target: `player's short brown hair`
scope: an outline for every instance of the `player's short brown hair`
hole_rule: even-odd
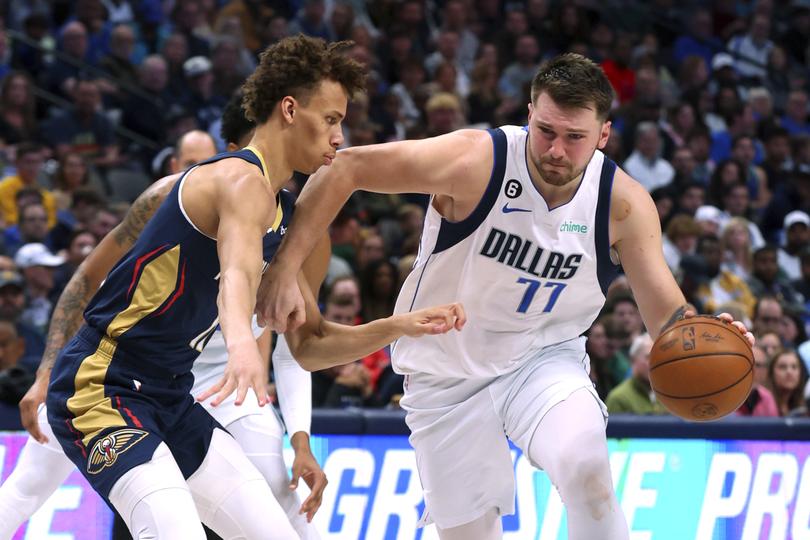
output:
[[[247,119],[258,124],[265,123],[272,113],[277,103],[287,96],[292,96],[306,104],[312,92],[322,80],[332,80],[341,84],[350,97],[365,87],[365,71],[363,66],[343,53],[353,43],[348,41],[327,43],[322,39],[299,35],[294,37],[285,38],[265,49],[260,56],[260,63],[252,75],[243,84],[243,106]]]
[[[531,88],[531,99],[534,104],[539,95],[544,92],[548,94],[556,104],[564,108],[594,108],[599,119],[603,121],[607,119],[615,96],[614,90],[601,67],[586,57],[575,53],[567,53],[558,56],[544,63],[533,78]]]

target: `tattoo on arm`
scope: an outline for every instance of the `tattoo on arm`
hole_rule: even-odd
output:
[[[114,229],[113,237],[119,245],[129,247],[133,245],[149,220],[153,215],[165,198],[167,193],[160,189],[150,189],[145,192],[133,203],[124,219],[119,226]]]
[[[83,311],[95,291],[91,291],[82,267],[80,266],[66,287],[59,299],[52,316],[47,337],[47,342],[40,365],[40,369],[51,369],[60,351],[71,338],[76,334],[83,322]]]
[[[663,333],[667,328],[673,324],[678,320],[681,319],[687,310],[692,309],[689,305],[685,304],[685,305],[679,307],[672,315],[669,319],[662,327],[660,333]]]

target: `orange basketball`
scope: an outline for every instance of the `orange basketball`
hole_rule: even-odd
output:
[[[735,411],[749,395],[753,381],[753,355],[751,347],[743,335],[731,324],[711,316],[698,316],[677,321],[672,325],[654,342],[649,361],[649,374],[651,385],[659,401],[672,413],[687,420],[696,421],[709,421],[721,418]]]

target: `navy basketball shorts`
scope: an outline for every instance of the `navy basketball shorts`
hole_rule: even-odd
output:
[[[131,469],[149,461],[161,441],[168,446],[185,478],[194,473],[202,462],[208,450],[214,427],[221,427],[189,394],[192,378],[191,373],[179,376],[147,376],[138,371],[138,359],[127,356],[115,341],[85,326],[62,351],[53,367],[47,400],[48,421],[64,452],[82,473],[94,489],[109,503],[109,492],[118,479]]]

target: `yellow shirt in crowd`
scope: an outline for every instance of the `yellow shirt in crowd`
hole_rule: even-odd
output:
[[[17,193],[25,186],[19,176],[10,176],[0,181],[0,211],[6,227],[18,224],[18,211],[15,198]],[[39,188],[43,198],[43,204],[46,210],[48,217],[48,229],[53,228],[57,222],[55,198],[51,192],[43,188]]]

